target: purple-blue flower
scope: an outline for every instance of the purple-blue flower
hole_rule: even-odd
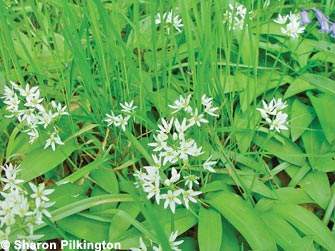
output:
[[[301,10],[301,26],[307,25],[307,24],[311,23],[311,21],[308,16],[307,10],[303,8]]]
[[[330,30],[330,35],[331,37],[335,38],[335,23],[331,23]]]
[[[320,28],[319,33],[329,33],[330,31],[328,19],[322,12],[323,11],[318,10],[317,8],[313,8],[314,12],[315,10],[316,16],[316,17],[321,27],[321,30]]]

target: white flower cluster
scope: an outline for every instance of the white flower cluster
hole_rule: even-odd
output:
[[[182,19],[177,15],[174,16],[172,10],[168,11],[170,12],[166,12],[161,16],[160,12],[156,14],[155,25],[162,24],[166,25],[164,27],[166,31],[167,34],[170,34],[170,29],[172,25],[179,33],[180,33],[183,26]]]
[[[29,143],[32,144],[40,135],[39,130],[46,130],[52,127],[52,132],[49,131],[50,138],[45,141],[45,148],[51,146],[52,150],[55,150],[56,144],[60,145],[64,144],[58,134],[58,130],[56,129],[55,124],[63,115],[69,115],[66,111],[66,107],[59,103],[57,105],[55,101],[51,101],[50,105],[53,109],[49,110],[41,104],[45,99],[40,97],[40,89],[36,86],[31,88],[29,84],[26,84],[25,88],[22,88],[15,83],[11,81],[11,87],[5,86],[3,99],[5,104],[7,105],[6,109],[11,113],[4,117],[17,119],[22,126],[23,124],[23,130],[29,137]]]
[[[257,108],[257,109],[261,114],[262,118],[270,125],[270,130],[274,130],[274,129],[278,132],[280,132],[280,130],[288,130],[288,128],[286,127],[288,115],[287,114],[282,112],[283,109],[287,107],[287,106],[286,102],[283,103],[281,98],[280,97],[277,101],[274,97],[270,102],[268,105],[264,100],[262,101],[263,105],[263,108]]]
[[[299,14],[295,14],[291,12],[290,14],[283,16],[280,13],[277,18],[278,19],[272,20],[275,22],[282,25],[286,25],[284,29],[284,27],[281,27],[281,33],[285,35],[289,36],[295,39],[299,37],[299,34],[303,33],[305,29],[305,27],[301,21],[301,15]]]
[[[144,170],[136,171],[134,175],[138,180],[136,183],[137,187],[142,187],[147,194],[148,199],[155,197],[156,203],[159,204],[161,199],[165,201],[164,208],[170,207],[171,211],[175,213],[176,204],[182,204],[182,199],[187,210],[190,202],[197,203],[195,197],[201,194],[201,192],[193,190],[193,184],[199,185],[199,177],[192,173],[188,168],[192,159],[197,157],[203,154],[202,147],[198,147],[196,141],[192,138],[188,136],[192,128],[196,128],[200,130],[202,124],[210,122],[204,117],[207,115],[217,117],[218,115],[214,113],[219,109],[213,106],[212,98],[209,98],[203,95],[201,100],[202,104],[203,113],[199,113],[197,108],[193,109],[190,105],[191,94],[186,98],[181,96],[169,107],[175,110],[171,113],[183,112],[184,116],[181,122],[177,117],[173,117],[168,121],[162,118],[156,134],[153,137],[155,141],[147,145],[153,147],[154,154],[152,156],[155,165],[151,166],[144,166]],[[217,162],[211,160],[211,155],[206,161],[202,163],[202,168],[198,171],[204,171],[215,172],[214,167]],[[171,177],[168,178],[160,173],[164,170]],[[167,188],[167,193],[161,194],[161,190],[165,191]]]
[[[138,107],[133,105],[134,100],[130,102],[125,102],[124,104],[120,103],[121,108],[122,107],[121,111],[125,113],[125,117],[123,114],[120,114],[116,116],[112,110],[111,113],[112,114],[106,114],[107,118],[104,120],[107,124],[107,126],[109,126],[113,125],[116,127],[122,126],[121,127],[124,132],[125,130],[129,120],[133,114],[135,109]]]
[[[235,6],[231,4],[229,4],[229,10],[226,10],[224,14],[223,22],[224,24],[227,23],[228,25],[228,29],[231,30],[235,30],[237,26],[240,30],[243,30],[245,19],[247,12],[247,10],[242,4],[236,3]],[[252,12],[250,10],[249,15],[250,20]]]
[[[183,251],[178,247],[185,241],[183,240],[176,241],[178,234],[178,230],[175,230],[177,231],[171,233],[169,238],[169,242],[171,250],[176,251]],[[147,247],[144,242],[142,238],[140,236],[139,243],[140,247],[138,248],[130,248],[131,251],[147,251]],[[163,251],[161,245],[156,246],[153,242],[152,240],[149,240],[151,245],[149,246],[151,247],[153,251]]]
[[[42,219],[43,215],[50,217],[51,216],[47,209],[55,203],[53,202],[49,202],[49,198],[47,196],[53,192],[53,189],[45,189],[44,183],[42,183],[37,186],[33,183],[29,183],[32,193],[26,191],[22,185],[23,181],[17,178],[19,170],[19,167],[14,167],[11,163],[1,166],[6,176],[0,178],[1,183],[3,185],[0,198],[0,241],[6,240],[10,240],[10,233],[16,233],[15,239],[25,240],[30,242],[38,239],[42,237],[41,235],[34,235],[34,225],[38,225],[43,223]]]

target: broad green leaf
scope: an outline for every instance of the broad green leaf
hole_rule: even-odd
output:
[[[89,125],[85,125],[83,128],[79,129],[78,130],[78,131],[72,134],[67,140],[74,138],[76,138],[87,132],[92,130],[98,126],[97,124],[87,124]],[[65,121],[64,126],[66,126],[66,122]]]
[[[112,194],[116,194],[120,192],[119,191],[118,181],[116,177],[115,172],[111,167],[107,168],[105,163],[102,163],[102,166],[98,169],[96,169],[90,172],[90,176],[96,184],[102,188],[106,191]]]
[[[171,88],[163,88],[153,92],[148,92],[147,95],[147,100],[151,102],[158,110],[163,116],[163,117],[167,116],[170,112],[170,107],[169,109],[168,105],[173,104],[174,100],[175,100],[179,97],[178,92]]]
[[[243,183],[245,186],[247,188],[254,192],[262,195],[266,197],[274,199],[277,198],[277,197],[274,191],[272,190],[262,182],[257,178],[259,177],[254,177],[251,175],[240,175],[240,178]]]
[[[313,96],[311,93],[307,93],[308,96],[312,103],[313,107],[314,108],[320,123],[326,137],[327,141],[331,144],[335,141],[335,117],[329,115],[329,107],[335,107],[335,100],[334,95],[326,94],[321,94],[317,96]],[[334,87],[335,89],[335,84]]]
[[[109,223],[94,220],[78,215],[73,215],[57,222],[59,228],[79,238],[91,242],[100,242],[108,240]]]
[[[277,250],[276,243],[262,219],[256,210],[250,206],[247,202],[237,195],[233,193],[227,192],[215,192],[213,193],[209,193],[206,198],[207,203],[208,203],[216,209],[237,229],[250,245],[252,249],[257,250]]]
[[[288,186],[295,187],[296,187],[311,169],[310,165],[308,163],[304,163],[306,164],[302,166],[290,166],[285,169],[287,173],[291,178],[290,182],[289,182]]]
[[[309,162],[312,167],[317,163],[318,157],[316,156],[319,156],[321,152],[320,152],[323,141],[325,141],[326,140],[324,135],[322,129],[318,129],[314,127],[310,130],[307,130],[303,133],[302,138],[302,142],[306,152],[307,156]]]
[[[305,74],[300,77],[304,80],[307,81],[314,86],[319,90],[334,97],[335,91],[335,81],[332,80],[324,76],[315,74]]]
[[[294,53],[292,53],[292,56],[295,57],[301,68],[306,67],[307,64],[310,57],[310,55],[313,51],[314,47],[313,49],[312,42],[315,40],[305,39],[301,40],[301,41],[293,39],[294,40],[288,40],[291,41],[289,42],[294,44],[292,50],[291,50],[292,52],[294,47]]]
[[[276,194],[278,198],[278,201],[285,203],[298,204],[302,204],[313,203],[313,200],[308,196],[304,190],[300,188],[288,187],[282,187],[284,188],[279,188],[275,190]]]
[[[145,221],[141,223],[141,227],[135,226],[138,229],[146,236],[150,237],[154,241],[158,241],[162,244],[163,250],[169,250],[168,245],[168,239],[172,231],[178,230],[178,236],[195,226],[198,221],[197,217],[189,210],[185,208],[176,208],[175,214],[172,213],[171,210],[164,209],[162,203],[159,205],[153,204],[145,198],[145,207],[141,207],[139,202],[138,203],[142,210],[141,211],[142,215],[145,217]],[[167,242],[166,245],[165,249],[162,242]],[[191,207],[194,205],[190,205]]]
[[[212,192],[217,191],[223,190],[226,191],[230,189],[231,187],[228,182],[228,185],[227,182],[221,179],[222,175],[219,180],[211,181],[213,182],[208,183],[201,188],[201,192],[204,193]]]
[[[235,77],[230,75],[231,76],[225,76],[225,74],[224,73],[220,73],[223,75],[219,76],[226,81],[223,81],[222,83],[223,93],[225,94],[238,92],[238,93],[243,90],[238,89],[240,88],[235,81]]]
[[[90,212],[94,213],[95,214],[104,214],[105,211],[110,209],[114,209],[118,206],[117,203],[116,203],[110,202],[112,203],[106,203],[99,205],[96,206],[92,208],[90,208]],[[91,191],[90,197],[102,196],[110,194],[110,193],[107,192],[99,186],[98,187],[97,185],[93,187]],[[112,215],[109,216],[112,217]]]
[[[6,81],[4,73],[1,69],[0,72],[0,95],[3,96],[4,92],[4,88],[6,85]],[[2,100],[0,104],[2,105]],[[9,119],[8,121],[10,121]]]
[[[285,203],[286,204],[275,204],[273,208],[273,212],[279,214],[291,224],[296,228],[307,236],[310,236],[314,241],[318,243],[326,249],[329,250],[333,250],[335,246],[335,239],[331,232],[323,222],[315,215],[311,212],[306,209],[301,207],[301,206],[289,204]]]
[[[151,156],[147,150],[134,135],[126,130],[125,132],[124,132],[130,141],[132,145],[146,160],[150,165],[154,165],[154,163]]]
[[[267,91],[274,89],[291,82],[294,80],[291,76],[287,75],[283,76],[282,72],[270,70],[262,74],[258,77],[257,82],[256,88],[257,94],[256,96],[264,95]]]
[[[263,134],[257,134],[254,138],[254,142],[260,147],[264,149],[268,153],[278,157],[279,158],[295,165],[301,166],[305,164],[306,161],[301,150],[298,145],[297,145],[286,137],[281,137],[283,143],[278,141],[274,137],[270,138],[268,138]]]
[[[182,237],[177,239],[179,240],[177,241],[182,240],[183,240],[183,243],[179,245],[180,250],[185,251],[192,251],[197,250],[197,245],[198,247],[196,240],[194,238],[190,237]]]
[[[147,47],[150,42],[149,42],[152,37],[151,30],[152,32],[151,26],[152,28],[151,20],[151,16],[147,16],[147,17],[139,21],[140,22],[139,27],[140,27],[139,32],[138,34],[135,29],[131,29],[128,40],[128,46],[132,45],[138,47],[138,46],[143,47]]]
[[[314,169],[324,172],[334,172],[335,170],[335,153],[333,152],[328,152],[330,153],[321,154],[317,161],[316,162],[313,166],[313,170]]]
[[[20,169],[22,170],[20,174],[22,179],[26,181],[29,181],[36,177],[40,176],[54,168],[58,165],[62,163],[73,151],[77,149],[77,147],[74,141],[69,141],[61,146],[57,146],[55,151],[49,148],[45,149],[36,149],[28,154],[23,160],[20,165]]]
[[[116,216],[121,218],[130,225],[132,225],[129,229],[124,232],[119,236],[118,241],[122,242],[127,241],[129,241],[129,232],[132,235],[140,233],[147,238],[149,238],[154,241],[156,241],[156,239],[151,237],[153,237],[153,236],[150,231],[150,227],[147,227],[145,222],[140,222],[132,216],[127,213],[127,212],[117,209],[109,209],[103,212],[105,213],[112,214]],[[139,246],[138,245],[138,241],[137,243],[132,245],[131,247]],[[131,237],[131,241],[134,241],[133,237],[132,239]],[[108,221],[111,222],[111,220]]]
[[[249,107],[245,113],[241,109],[237,108],[236,114],[233,123],[234,121],[233,127],[236,138],[237,144],[239,148],[242,153],[247,152],[250,147],[251,143],[252,140],[255,133],[255,129],[260,117],[259,113],[254,107],[250,106]]]
[[[313,60],[317,60],[325,62],[329,62],[334,64],[335,62],[335,56],[334,56],[335,54],[331,55],[330,53],[322,52],[318,52],[314,54],[311,58]]]
[[[237,72],[234,76],[230,76],[226,78],[225,85],[225,93],[232,93],[236,92],[239,94],[240,100],[240,106],[243,113],[245,113],[250,104],[254,101],[256,94],[256,85],[254,79],[253,79],[249,76],[245,74]]]
[[[273,52],[277,52],[284,53],[289,51],[289,49],[282,46],[281,44],[277,43],[267,42],[259,41],[259,48],[271,51]]]
[[[34,235],[43,235],[43,237],[38,240],[40,241],[46,241],[54,239],[61,239],[62,237],[56,230],[48,226],[45,227],[36,231],[34,231]],[[60,229],[57,230],[61,231]]]
[[[141,158],[136,158],[128,160],[123,163],[122,163],[118,166],[113,168],[114,171],[117,171],[128,168],[128,167],[132,166],[137,163],[140,159]],[[107,167],[109,166],[108,164]]]
[[[335,57],[335,47],[334,43],[324,40],[317,40],[319,41],[314,41],[314,45],[317,50],[327,53],[331,57]]]
[[[198,237],[199,247],[200,251],[206,251],[219,250],[221,246],[222,229],[221,218],[221,214],[219,213],[215,210],[211,208],[207,209],[200,207],[199,213],[198,226]]]
[[[139,248],[139,240],[141,236],[144,241],[145,241],[143,238],[143,234],[135,228],[133,227],[128,230],[127,231],[118,242],[121,244],[122,248],[123,249],[128,250],[131,248]],[[148,247],[150,245],[149,242],[147,243]]]
[[[315,89],[315,86],[311,85],[308,81],[305,80],[300,77],[299,77],[294,80],[293,80],[288,88],[285,93],[284,98],[285,99],[286,99],[294,95],[310,90]]]
[[[69,182],[73,183],[80,179],[84,177],[92,171],[101,167],[106,160],[103,158],[98,158],[93,161],[79,169],[75,172],[71,174],[62,180],[57,182],[59,183],[57,184],[61,184]]]
[[[317,251],[317,249],[315,249],[313,238],[309,236],[304,236],[306,237],[301,238],[301,240],[296,243],[290,248],[285,251],[294,251],[298,250],[311,251]]]
[[[260,26],[260,33],[263,34],[270,34],[282,36],[283,35],[280,28],[282,27],[278,24],[274,22],[267,22]]]
[[[18,30],[14,29],[16,30],[13,30],[11,35],[12,37],[13,43],[15,47],[15,52],[19,57],[27,62],[31,61],[33,52],[32,41],[28,36]]]
[[[153,228],[154,224],[159,224],[163,228],[163,232],[159,231],[159,232],[155,231],[155,234],[164,235],[167,240],[171,233],[171,231],[175,231],[178,230],[178,236],[195,226],[198,220],[197,217],[185,208],[177,208],[174,215],[170,210],[163,209],[163,206],[154,205],[151,209],[151,218],[146,220],[143,225],[148,228]],[[163,236],[157,236],[157,239],[161,239],[159,240],[162,241]],[[164,250],[168,250],[168,248],[163,248]],[[151,222],[155,219],[155,223]],[[173,222],[170,220],[173,219]]]
[[[240,250],[240,246],[238,242],[238,239],[236,231],[232,225],[225,219],[222,219],[222,238],[220,251],[238,251]]]
[[[300,236],[294,228],[285,220],[279,215],[272,212],[265,212],[261,214],[262,218],[266,225],[270,230],[272,235],[276,237],[275,238],[280,246],[285,250],[289,250],[295,243],[300,242],[302,238]]]
[[[272,190],[262,182],[258,179],[258,177],[251,173],[245,173],[239,172],[238,174],[240,182],[243,184],[244,188],[256,193],[260,194],[266,197],[274,199],[277,198],[276,195],[273,190]],[[217,178],[218,180],[219,181],[214,180],[206,186],[205,190],[206,192],[213,191],[223,190],[227,190],[228,189],[224,189],[224,185],[219,182],[224,182],[224,184],[232,185],[236,185],[234,181],[230,175],[224,174],[225,175],[221,175]],[[216,186],[212,185],[211,186],[212,182],[216,184]],[[216,180],[216,176],[212,178]],[[214,189],[211,189],[212,186],[214,186]]]
[[[72,215],[76,214],[80,212],[96,206],[109,203],[113,203],[126,202],[133,201],[133,199],[130,195],[126,194],[109,194],[105,195],[102,195],[88,198],[65,205],[62,207],[54,210],[50,212],[54,220],[60,220]],[[43,225],[42,225],[37,228],[39,228],[43,227]]]
[[[55,190],[54,191],[54,192],[47,197],[52,201],[56,202],[54,206],[52,207],[58,208],[74,202],[77,201],[87,198],[86,192],[87,193],[89,187],[87,187],[86,183],[85,185],[81,185],[73,184],[67,183],[69,184],[65,184],[56,186],[49,187]]]
[[[13,131],[11,132],[6,149],[6,155],[7,159],[9,159],[16,155],[22,157],[20,156],[25,156],[30,154],[31,152],[35,151],[42,150],[45,144],[41,138],[37,139],[33,144],[29,144],[29,137],[26,133],[22,133],[18,127],[15,127]],[[46,133],[42,133],[43,137]]]
[[[131,222],[127,221],[124,217],[120,217],[117,213],[116,215],[114,215],[110,223],[109,234],[109,238],[107,239],[111,242],[113,242],[118,241],[118,240],[128,229],[131,225]],[[133,217],[135,220],[140,211],[139,207],[134,203],[132,202],[124,202],[119,205],[118,210],[124,211],[129,217]]]
[[[237,35],[240,48],[239,49],[239,54],[240,52],[242,58],[243,64],[248,65],[250,65],[255,64],[254,59],[255,61],[255,56],[254,52],[256,49],[256,40],[255,36],[251,33],[249,33],[248,29],[243,29],[242,31],[238,29],[237,29],[233,32]]]
[[[233,76],[228,77],[224,76],[221,78],[225,79],[224,88],[224,93],[232,93],[236,92],[241,94],[241,100],[243,97],[242,104],[243,111],[245,107],[246,109],[246,104],[250,103],[255,100],[252,98],[262,95],[266,92],[273,89],[277,88],[280,86],[284,85],[288,82],[292,82],[293,78],[287,75],[283,76],[281,72],[271,70],[263,73],[258,77],[257,82],[261,84],[256,84],[255,80],[251,79],[248,75],[238,73],[237,77]],[[249,87],[246,83],[240,83],[237,81],[247,81],[251,83]],[[252,89],[254,86],[255,90]]]
[[[331,191],[329,182],[327,174],[323,172],[317,171],[311,171],[311,172],[307,174],[301,182],[300,185],[303,190],[320,206],[324,209],[326,209],[328,205],[331,195]]]
[[[139,230],[146,236],[148,236],[151,240],[160,242],[163,249],[171,251],[170,248],[167,235],[165,234],[169,233],[165,230],[165,224],[161,223],[161,220],[166,219],[171,219],[171,215],[169,217],[170,210],[164,210],[162,204],[160,205],[154,204],[144,196],[139,197],[135,191],[135,187],[133,186],[129,190],[131,194],[138,206],[141,210],[141,214],[145,220],[142,224],[134,222],[133,225]],[[129,186],[133,183],[126,182]],[[179,213],[177,208],[176,214]],[[132,218],[128,217],[131,222]],[[118,176],[122,179],[122,176]],[[170,232],[171,230],[171,224],[170,226]],[[178,228],[179,232],[181,230]]]
[[[195,225],[197,222],[197,218],[188,210],[184,208],[177,208],[175,213],[173,217],[174,219],[174,226],[177,231],[178,228],[178,234],[181,234],[185,232]],[[159,220],[164,228],[165,232],[168,237],[171,232],[171,211],[168,215],[170,216],[170,217],[163,217],[160,219]]]
[[[335,170],[335,154],[333,150],[333,146],[328,143],[323,132],[321,128],[315,127],[311,129],[313,130],[305,131],[302,137],[303,142],[309,162],[312,168],[321,171],[326,172],[330,172]]]
[[[249,168],[257,172],[258,173],[262,173],[267,170],[266,169],[265,163],[262,161],[257,160],[257,159],[252,156],[250,156],[243,154],[237,153],[233,153],[237,162],[248,168]]]
[[[301,102],[299,99],[294,99],[294,100],[291,107],[291,118],[290,122],[291,136],[293,141],[296,141],[303,133],[308,127],[309,125],[315,117],[315,115],[310,107]]]

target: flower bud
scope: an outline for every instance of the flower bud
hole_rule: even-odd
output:
[[[329,27],[328,18],[326,17],[325,16],[322,11],[319,10],[315,8],[313,8],[315,12],[316,16],[317,19],[321,27],[321,30],[320,28],[319,33],[329,33],[330,31]]]
[[[308,16],[308,13],[306,9],[302,8],[301,11],[301,26],[306,25],[310,23],[311,23],[311,21]]]

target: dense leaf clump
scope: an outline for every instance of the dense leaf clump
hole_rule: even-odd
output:
[[[274,0],[236,1],[211,0],[151,1],[128,0],[120,1],[44,1],[40,0],[0,1],[0,111],[1,115],[0,146],[1,173],[0,180],[0,241],[27,241],[34,245],[54,243],[58,248],[79,249],[80,245],[87,247],[137,251],[150,250],[200,251],[213,250],[334,250],[335,212],[335,117],[331,114],[335,103],[335,7],[333,1],[278,1]]]

